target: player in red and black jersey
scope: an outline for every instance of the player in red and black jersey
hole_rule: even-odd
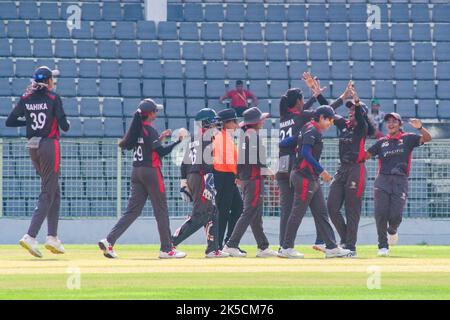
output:
[[[340,165],[332,181],[327,202],[328,211],[331,219],[341,239],[341,246],[350,250],[352,256],[356,256],[356,246],[358,226],[361,214],[362,204],[362,200],[365,189],[367,177],[367,172],[365,166],[365,143],[367,136],[374,133],[374,129],[367,116],[368,108],[360,101],[355,89],[352,87],[351,92],[353,97],[353,101],[347,101],[346,106],[349,110],[349,114],[348,119],[339,116],[334,122],[339,131],[339,153]],[[342,207],[345,202],[345,219],[341,211]]]
[[[18,242],[33,255],[37,257],[42,257],[36,237],[45,219],[47,218],[48,228],[48,234],[45,247],[53,253],[60,254],[66,252],[57,236],[60,206],[60,187],[59,183],[60,167],[60,147],[59,140],[60,134],[59,130],[68,131],[70,126],[65,115],[60,96],[53,91],[54,85],[54,77],[60,73],[56,70],[51,70],[47,67],[43,66],[35,70],[32,82],[7,119],[6,126],[13,127],[26,126],[27,145],[32,162],[41,179],[41,193],[27,234]]]
[[[408,178],[410,170],[412,153],[414,149],[432,140],[432,136],[422,125],[421,121],[417,119],[410,119],[410,124],[422,134],[416,134],[403,132],[402,127],[402,119],[400,115],[396,113],[389,113],[384,118],[388,131],[388,135],[378,140],[373,146],[369,148],[366,154],[367,159],[378,156],[379,162],[379,171],[374,186],[374,207],[378,238],[379,256],[387,256],[389,253],[389,245],[395,245],[398,241],[398,229],[401,223],[403,210],[408,196]]]
[[[144,99],[140,103],[129,128],[126,134],[119,144],[122,149],[133,150],[133,167],[131,179],[131,195],[129,199],[127,209],[107,237],[98,243],[106,258],[117,258],[113,248],[117,240],[141,214],[146,201],[150,198],[160,237],[161,244],[159,258],[163,259],[176,258],[184,258],[186,254],[174,249],[172,244],[168,211],[164,182],[161,171],[161,158],[169,154],[176,145],[180,143],[185,135],[186,130],[180,130],[177,141],[164,146],[161,141],[171,135],[171,130],[165,130],[160,136],[151,123],[156,119],[158,111],[162,110],[164,106],[156,104],[152,99]]]

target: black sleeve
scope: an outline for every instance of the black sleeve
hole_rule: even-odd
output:
[[[328,105],[328,102],[326,98],[321,94],[317,97],[317,101],[318,101],[320,105]]]
[[[308,122],[313,119],[315,110],[302,110],[301,116],[304,120],[304,123]]]
[[[334,122],[334,124],[338,129],[342,131],[346,126],[346,119],[341,116],[336,116]]]
[[[340,98],[337,99],[330,104],[331,107],[335,110],[341,106],[343,105],[343,100]]]
[[[55,105],[55,115],[57,119],[59,127],[65,132],[66,132],[70,129],[70,125],[67,119],[62,105],[62,101],[59,95],[56,96]]]
[[[379,155],[380,151],[380,147],[381,143],[382,140],[378,140],[375,144],[370,147],[367,151],[368,152],[373,156],[375,156]]]
[[[171,153],[174,147],[180,143],[181,142],[179,139],[178,141],[169,143],[170,144],[165,145],[161,145],[157,148],[155,150],[161,158]]]
[[[5,125],[8,127],[19,127],[26,126],[26,122],[25,120],[21,120],[17,119],[25,116],[25,110],[22,98],[18,103],[11,112],[6,120]]]
[[[180,169],[181,173],[181,179],[187,179],[187,168],[189,164],[190,166],[190,159],[189,155],[190,151],[189,144],[187,144],[187,146],[185,154],[182,161]]]
[[[316,130],[314,129],[310,129],[303,134],[302,140],[302,144],[305,145],[309,145],[314,146],[316,142],[318,139],[317,134],[318,134]]]
[[[404,140],[409,149],[412,150],[415,148],[420,146],[421,144],[421,135],[411,133],[411,134],[406,135]]]
[[[312,97],[304,104],[303,109],[303,110],[307,110],[310,109],[317,100],[314,96]]]

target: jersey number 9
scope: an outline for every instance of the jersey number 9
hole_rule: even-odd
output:
[[[143,161],[143,151],[141,146],[139,146],[135,149],[134,154],[134,161]]]
[[[32,130],[44,129],[42,128],[45,126],[46,118],[46,114],[44,113],[40,113],[36,115],[35,113],[31,113],[30,116],[31,117],[33,122],[31,126]]]

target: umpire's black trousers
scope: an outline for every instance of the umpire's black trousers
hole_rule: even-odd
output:
[[[219,228],[219,246],[222,247],[229,239],[237,222],[243,211],[243,201],[241,195],[235,182],[236,177],[234,173],[230,172],[224,172],[214,171],[214,179],[217,192],[216,199],[216,204],[219,214],[218,220]],[[226,237],[224,236],[226,231]]]

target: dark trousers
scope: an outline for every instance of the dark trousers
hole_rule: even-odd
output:
[[[217,209],[219,214],[218,217],[219,230],[218,241],[220,247],[229,240],[236,224],[243,211],[243,201],[238,188],[235,182],[236,176],[230,172],[221,172],[215,171],[214,176],[215,186],[217,191],[216,200]],[[226,237],[224,236],[226,231]]]
[[[263,212],[264,186],[264,179],[260,178],[261,179],[249,180],[245,180],[241,181],[244,205],[243,213],[238,220],[231,236],[227,244],[228,247],[234,248],[238,248],[241,240],[249,225],[251,228],[259,249],[264,250],[269,247],[269,243],[263,229],[262,210]]]
[[[161,246],[160,250],[164,252],[169,252],[172,248],[170,227],[166,195],[160,168],[138,167],[133,167],[131,179],[131,195],[129,199],[127,209],[113,228],[107,237],[108,242],[114,245],[117,240],[141,214],[147,199],[150,198],[160,237]]]
[[[38,174],[41,178],[41,191],[31,222],[29,229],[27,233],[35,239],[45,219],[47,218],[48,230],[48,235],[56,237],[57,235],[60,207],[60,187],[59,183],[60,165],[60,148],[59,141],[55,139],[43,138],[40,142],[38,149],[29,148],[29,153],[33,164]]]
[[[321,187],[318,181],[306,178],[296,171],[292,171],[291,174],[291,183],[294,187],[294,197],[292,210],[287,223],[286,233],[283,245],[285,249],[294,247],[297,232],[303,218],[306,213],[308,207],[310,208],[318,231],[325,243],[327,249],[333,249],[337,247],[334,232],[328,219],[328,214],[326,204]]]
[[[218,239],[217,212],[216,208],[212,201],[207,200],[203,197],[204,185],[204,175],[197,173],[192,173],[187,176],[187,182],[193,198],[193,208],[192,213],[180,228],[176,230],[175,234],[172,236],[173,244],[177,246],[190,236],[204,226],[207,240],[207,248],[204,252],[209,253],[219,249]]]
[[[292,208],[294,198],[294,194],[295,190],[290,181],[290,173],[277,173],[276,177],[280,192],[280,218],[279,237],[280,247],[282,247],[285,237],[286,229],[288,221]],[[316,223],[316,237],[315,244],[323,244],[322,238],[319,233]]]
[[[375,180],[374,189],[374,206],[375,216],[378,238],[378,248],[389,248],[387,236],[387,232],[392,235],[396,233],[402,221],[403,210],[406,204],[408,193],[408,178],[404,176],[388,175],[384,175],[380,174]]]
[[[346,245],[346,248],[350,250],[356,250],[357,235],[362,206],[362,200],[366,184],[366,169],[364,163],[358,164],[342,164],[336,173],[331,184],[327,205],[330,218],[334,225],[341,239],[341,243]],[[345,203],[345,219],[341,210]]]

